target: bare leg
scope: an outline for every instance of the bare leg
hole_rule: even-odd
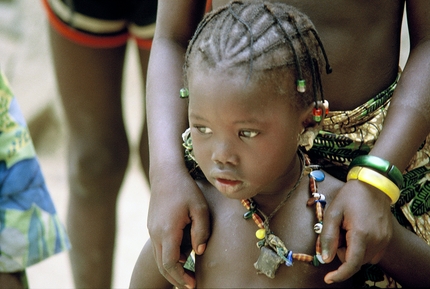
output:
[[[146,117],[145,113],[145,119],[143,125],[139,147],[141,163],[147,180],[149,183],[149,154],[148,133]],[[146,93],[145,89],[147,72],[149,56],[150,52],[147,50],[139,49],[139,53],[141,65],[141,71],[142,75],[144,92],[143,91],[144,111],[147,103],[145,101],[146,97]]]
[[[111,287],[113,254],[116,228],[116,212],[117,198],[128,163],[129,149],[127,137],[123,121],[121,97],[122,80],[125,52],[125,46],[111,49],[96,49],[80,46],[62,37],[51,29],[51,43],[58,84],[68,126],[68,172],[70,193],[67,224],[68,231],[72,245],[70,256],[75,285],[78,288],[107,288]]]

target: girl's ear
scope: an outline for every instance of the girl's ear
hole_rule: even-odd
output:
[[[315,105],[311,105],[304,113],[302,119],[303,129],[302,133],[298,136],[298,145],[306,149],[306,151],[311,149],[314,141],[319,132],[320,128],[320,124],[323,119],[328,112],[328,102],[326,103],[318,103],[318,107],[321,111],[316,111]],[[323,111],[322,114],[319,113]]]
[[[299,134],[298,139],[298,145],[301,147],[305,148],[306,151],[308,151],[312,148],[314,140],[318,134],[320,129],[320,125],[314,122],[312,123],[305,124],[308,126],[304,126],[303,132]]]

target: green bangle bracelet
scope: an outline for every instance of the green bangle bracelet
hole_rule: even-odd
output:
[[[360,166],[369,168],[374,170],[384,175],[397,185],[400,189],[403,184],[403,176],[399,169],[395,166],[391,164],[387,161],[381,158],[375,156],[367,155],[362,155],[357,157],[351,162],[349,166],[349,170],[356,166]]]

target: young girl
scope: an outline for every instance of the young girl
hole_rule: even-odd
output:
[[[328,284],[323,279],[342,264],[339,258],[328,264],[323,264],[318,236],[323,226],[324,206],[329,204],[342,183],[314,166],[302,151],[310,147],[317,132],[319,123],[328,111],[328,104],[324,101],[320,74],[323,68],[330,70],[321,42],[309,18],[292,7],[278,3],[244,3],[235,1],[209,14],[202,21],[188,47],[185,62],[185,72],[188,88],[181,90],[181,96],[189,97],[188,113],[190,128],[184,136],[189,168],[208,202],[211,219],[212,233],[204,254],[195,258],[195,280],[189,275],[185,278],[188,285],[208,288],[269,287],[350,287],[363,285],[364,278],[353,278],[340,283]],[[429,285],[428,276],[430,253],[425,242],[396,223],[393,237],[381,262],[382,267],[407,285]],[[131,287],[170,288],[172,280],[167,280],[159,273],[149,241],[140,255],[132,276]],[[400,270],[406,260],[414,257],[414,266]],[[231,32],[226,35],[220,27],[226,28]],[[192,245],[184,241],[184,249]],[[339,249],[341,258],[343,250]]]

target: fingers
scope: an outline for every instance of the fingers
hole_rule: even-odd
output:
[[[339,254],[339,258],[344,262],[337,270],[330,272],[325,276],[324,280],[327,284],[331,284],[335,282],[341,282],[351,277],[360,270],[361,266],[365,263],[363,258],[365,255],[366,251],[364,239],[358,236],[351,236],[354,234],[348,233],[347,236],[347,242],[348,246],[345,252],[345,248],[340,248],[338,252]]]
[[[206,246],[207,241],[210,235],[210,222],[208,210],[205,204],[196,208],[195,208],[190,212],[192,221],[191,232],[191,240],[193,248],[196,254],[200,255],[204,253]]]
[[[173,239],[163,242],[162,246],[154,249],[155,250],[154,254],[158,265],[159,263],[159,270],[161,273],[170,283],[179,288],[195,288],[195,281],[194,277],[187,272],[183,267],[184,261],[184,256],[182,256],[180,252],[181,239]]]
[[[376,189],[360,182],[354,181],[348,181],[341,189],[326,210],[324,218],[324,226],[321,235],[322,258],[327,262],[331,262],[335,256],[336,252],[343,263],[338,269],[327,274],[324,279],[326,283],[340,282],[352,277],[361,267],[364,263],[375,263],[380,260],[387,245],[392,235],[392,218],[389,205],[387,205],[386,196]],[[346,232],[346,245],[340,237],[340,232]],[[340,243],[347,248],[337,249]]]
[[[342,247],[337,250],[337,256],[343,263],[338,269],[327,274],[324,279],[326,283],[330,284],[336,282],[342,282],[351,277],[360,270],[361,266],[367,263],[375,264],[379,262],[383,255],[385,250],[381,249],[379,252],[374,254],[373,251],[366,247],[369,241],[365,239],[367,235],[359,231],[350,230],[347,234],[346,242],[348,247]],[[376,244],[370,247],[378,247]]]
[[[340,230],[342,224],[343,216],[341,212],[336,210],[333,206],[329,206],[326,211],[324,218],[324,224],[323,229],[321,233],[321,241],[322,257],[325,263],[329,263],[335,258],[337,250],[339,246],[339,242]]]
[[[196,284],[195,285],[195,280],[193,276],[189,275],[189,272],[187,271],[183,268],[183,264],[179,262],[179,259],[178,262],[174,263],[163,263],[164,268],[165,272],[164,276],[169,282],[179,288],[195,288]]]
[[[193,273],[188,271],[183,268],[185,256],[181,255],[180,248],[183,238],[188,237],[183,235],[184,230],[179,230],[175,235],[177,239],[170,239],[165,241],[159,251],[161,251],[161,260],[156,263],[162,264],[162,268],[159,268],[162,273],[169,282],[180,288],[194,288],[196,285]],[[191,241],[196,254],[203,254],[206,247],[206,244],[210,234],[209,212],[205,203],[201,203],[190,210],[191,226]]]
[[[328,273],[324,278],[324,281],[328,284],[345,281],[346,279],[350,278],[356,273],[360,270],[361,266],[362,265],[356,262],[345,262],[336,270]]]

